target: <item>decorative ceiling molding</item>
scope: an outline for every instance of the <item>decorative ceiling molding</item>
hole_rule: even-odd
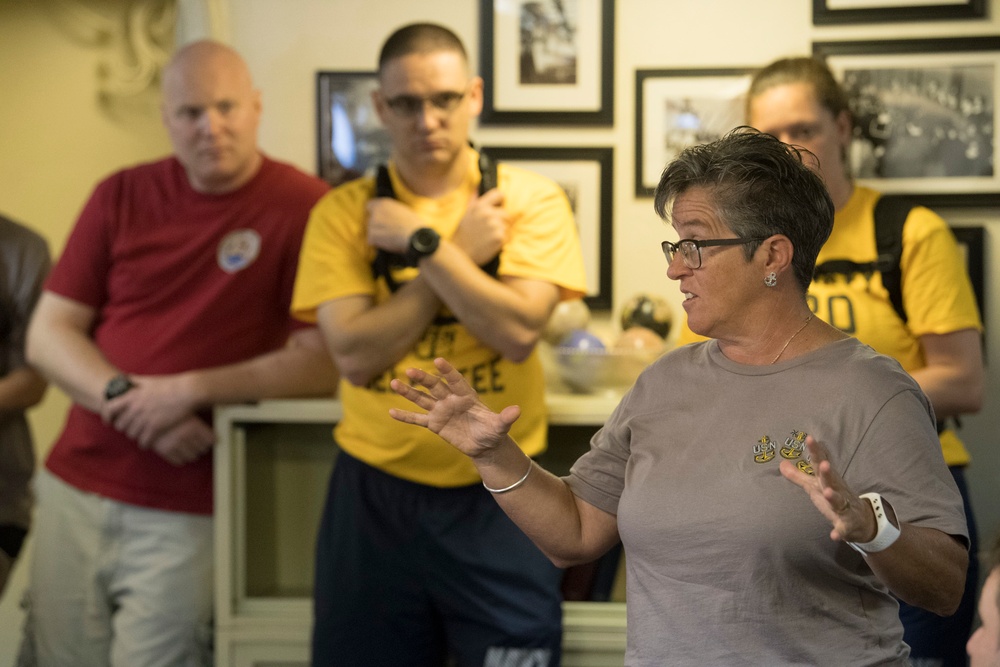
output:
[[[112,105],[117,101],[139,96],[158,87],[159,76],[173,49],[175,28],[177,24],[177,0],[120,0],[116,1],[74,0],[48,0],[52,18],[70,38],[83,45],[99,50],[100,55],[97,70],[97,94],[102,103]]]

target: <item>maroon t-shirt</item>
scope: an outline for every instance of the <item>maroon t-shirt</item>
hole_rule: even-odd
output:
[[[282,347],[295,324],[288,312],[302,236],[312,206],[328,189],[327,184],[290,166],[265,158],[257,175],[239,190],[221,195],[204,195],[193,190],[179,161],[170,158],[118,172],[98,185],[85,207],[45,288],[97,310],[93,339],[109,361],[124,372],[146,375],[168,374],[238,362]],[[99,415],[74,405],[46,463],[48,470],[75,487],[124,502],[165,510],[210,514],[212,510],[212,467],[210,455],[178,468],[102,422]]]

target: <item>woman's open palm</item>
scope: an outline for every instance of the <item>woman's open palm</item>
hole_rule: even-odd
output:
[[[478,395],[455,368],[442,357],[433,362],[441,374],[437,376],[412,367],[406,371],[407,377],[426,391],[421,390],[399,379],[392,380],[391,386],[394,391],[427,412],[422,413],[390,408],[390,416],[399,421],[425,427],[437,434],[470,457],[477,457],[494,448],[501,443],[520,414],[520,406],[508,406],[499,414],[492,411],[479,399]]]

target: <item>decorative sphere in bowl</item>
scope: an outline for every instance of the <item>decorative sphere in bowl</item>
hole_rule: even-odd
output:
[[[585,330],[590,323],[591,315],[590,309],[582,299],[575,299],[560,302],[556,305],[547,323],[542,335],[545,340],[554,345],[559,344],[575,330]]]
[[[673,320],[671,308],[667,301],[661,297],[645,294],[637,294],[627,301],[621,312],[620,322],[622,330],[626,331],[633,327],[640,326],[655,332],[663,339],[667,338],[672,326]]]

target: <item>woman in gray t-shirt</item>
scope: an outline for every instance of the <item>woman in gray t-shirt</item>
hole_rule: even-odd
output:
[[[679,348],[645,370],[565,479],[548,474],[522,454],[507,434],[520,412],[516,405],[493,414],[447,360],[437,359],[438,377],[410,368],[409,383],[394,379],[392,388],[427,413],[392,410],[392,418],[432,429],[472,458],[486,487],[521,529],[559,566],[591,561],[622,539],[627,561],[628,665],[906,665],[909,649],[903,641],[896,597],[946,616],[959,604],[968,561],[966,524],[960,496],[942,458],[929,401],[898,364],[812,316],[805,298],[817,254],[832,229],[833,205],[822,182],[808,166],[814,158],[767,135],[740,129],[713,143],[687,149],[665,169],[655,195],[655,208],[682,240],[663,243],[670,278],[679,282],[690,329],[713,340]]]

